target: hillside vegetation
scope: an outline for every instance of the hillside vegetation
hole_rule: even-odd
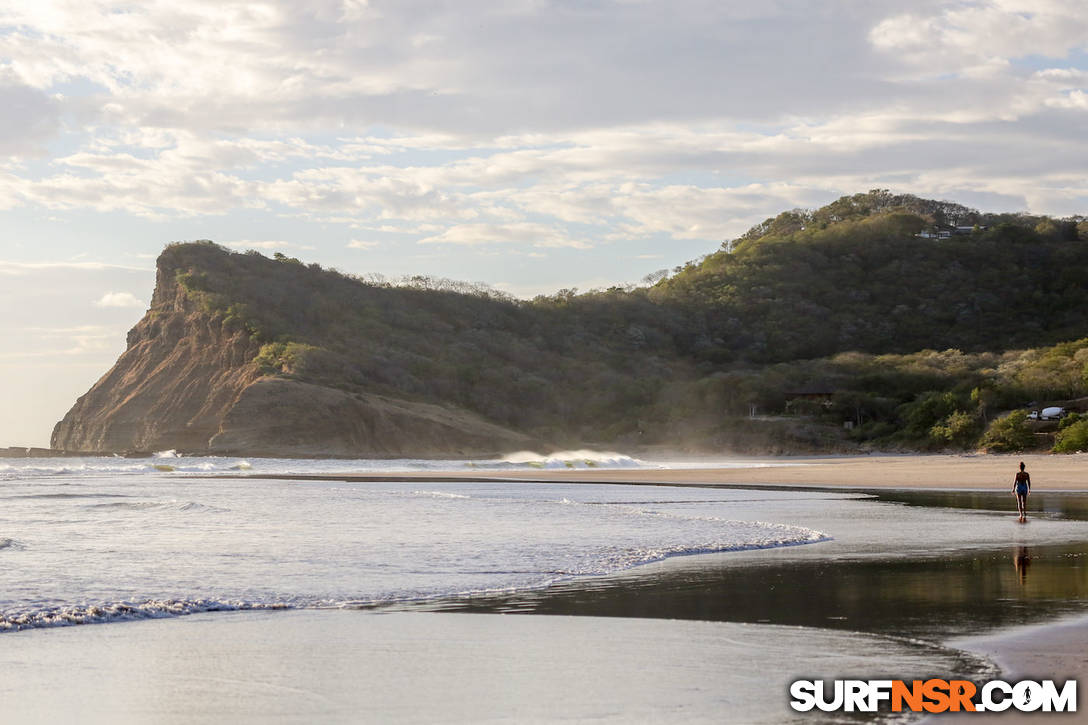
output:
[[[264,373],[354,392],[369,392],[472,410],[490,421],[563,444],[610,435],[599,428],[613,426],[627,414],[646,408],[671,381],[695,378],[695,366],[676,352],[671,332],[682,324],[679,313],[650,302],[646,295],[619,291],[520,303],[482,288],[473,289],[418,277],[405,286],[370,283],[284,257],[269,259],[255,253],[233,254],[208,242],[168,246],[160,260],[160,268],[172,270],[183,293],[201,305],[213,323],[231,331],[244,329],[261,345],[255,361]]]
[[[572,290],[521,302],[480,287],[418,277],[397,285],[349,276],[287,257],[230,252],[209,242],[170,245],[159,260],[158,301],[179,294],[221,335],[248,337],[257,374],[357,394],[374,394],[472,412],[490,422],[562,446],[575,444],[648,445],[756,452],[847,450],[863,447],[1020,449],[1041,446],[1077,450],[1081,423],[1072,418],[1062,431],[1042,430],[1007,413],[1035,403],[1088,397],[1088,290],[1088,229],[1083,218],[1061,220],[1012,214],[986,215],[958,205],[875,191],[842,199],[819,210],[786,212],[650,286],[577,293]],[[922,237],[954,226],[964,232],[942,239]],[[149,317],[163,313],[154,302]]]
[[[683,309],[701,321],[706,337],[698,354],[714,361],[744,360],[770,362],[826,356],[845,351],[906,353],[927,348],[990,351],[1053,343],[1083,336],[1088,305],[1088,228],[1081,222],[1008,215],[982,215],[960,206],[874,192],[840,200],[814,213],[787,212],[754,228],[738,241],[656,285],[654,299]],[[919,234],[939,227],[934,218],[964,222],[976,231],[943,239],[922,238]]]

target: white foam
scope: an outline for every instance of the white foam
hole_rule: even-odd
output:
[[[274,610],[291,608],[290,604],[278,602],[261,603],[236,600],[219,600],[197,599],[193,600],[148,600],[136,602],[123,602],[61,606],[22,612],[0,613],[0,631],[11,631],[70,626],[84,624],[166,618],[204,612],[254,610]]]
[[[218,611],[267,610],[309,608],[339,608],[481,595],[541,588],[574,578],[603,576],[674,557],[799,545],[827,540],[827,535],[815,530],[769,523],[736,521],[726,522],[720,537],[692,545],[679,544],[626,548],[619,547],[556,559],[559,568],[534,570],[532,561],[514,560],[509,563],[530,567],[528,571],[509,569],[479,572],[496,585],[471,587],[458,586],[456,578],[430,588],[378,590],[369,595],[331,599],[297,595],[259,600],[231,598],[156,599],[34,607],[16,607],[0,613],[0,632],[186,616],[191,614]],[[165,505],[148,502],[121,502],[94,506],[134,510],[161,509]],[[416,491],[412,494],[449,499],[469,499],[473,497],[434,491]],[[200,504],[169,505],[172,510],[204,510],[208,508]],[[0,539],[0,550],[8,541],[12,548],[24,548],[12,539]],[[468,561],[474,560],[480,553],[469,554]]]
[[[280,475],[304,475],[371,474],[470,470],[493,471],[547,469],[680,469],[705,467],[738,468],[797,465],[788,461],[745,459],[741,458],[706,461],[672,461],[665,463],[645,460],[617,452],[580,449],[545,454],[532,451],[521,451],[493,459],[314,459],[248,458],[182,455],[173,450],[161,451],[149,458],[123,458],[119,456],[6,459],[0,465],[0,481],[26,477],[67,476],[83,477],[148,474],[173,476],[238,473]]]
[[[418,490],[412,492],[412,496],[432,497],[442,499],[459,499],[466,500],[471,498],[470,496],[462,494],[442,491],[434,491]]]
[[[650,464],[627,455],[614,452],[579,449],[546,454],[542,454],[532,451],[521,451],[509,454],[496,461],[476,464],[492,467],[500,467],[507,465],[517,468],[525,467],[549,469],[580,468],[658,468],[658,465]]]
[[[84,504],[84,508],[97,510],[134,511],[174,511],[215,513],[228,511],[228,509],[190,501],[171,500],[167,501],[114,501]]]
[[[447,483],[310,481],[194,478],[176,474],[112,475],[90,473],[74,478],[27,478],[0,488],[0,531],[13,542],[28,542],[22,551],[9,544],[0,557],[19,566],[0,566],[0,630],[179,616],[195,612],[245,608],[320,607],[435,599],[540,588],[570,578],[606,575],[675,556],[797,545],[827,538],[814,528],[772,522],[746,502],[744,514],[731,501],[740,495],[707,489],[691,489],[465,481]]]
[[[829,541],[831,537],[817,530],[763,522],[723,521],[727,536],[698,545],[679,545],[617,552],[611,556],[601,559],[596,570],[572,572],[576,574],[608,575],[642,565],[675,557],[777,548]]]

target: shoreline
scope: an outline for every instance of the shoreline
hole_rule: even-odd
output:
[[[1075,679],[1088,684],[1088,614],[1063,617],[1051,622],[1027,625],[1004,631],[996,631],[980,636],[950,639],[948,645],[986,657],[999,666],[1003,674],[1009,678],[1054,679]]]
[[[741,468],[637,469],[573,469],[489,472],[481,470],[399,475],[398,480],[460,481],[465,479],[562,483],[649,485],[781,489],[814,489],[852,491],[861,489],[999,492],[1009,489],[1019,461],[1023,460],[1033,475],[1033,490],[1040,492],[1088,492],[1088,454],[1061,456],[1037,455],[922,456],[918,455],[777,459],[750,461],[758,465]],[[992,661],[1004,679],[1075,679],[1088,685],[1088,614],[1066,615],[1054,619],[1011,629],[999,628],[978,635],[944,638],[940,644]],[[999,721],[1004,723],[1031,722],[1044,717],[1005,712]],[[358,474],[346,476],[310,477],[360,481],[389,479],[380,475]],[[923,723],[955,721],[957,716],[925,717]],[[979,715],[971,721],[988,723],[995,715]]]
[[[1088,454],[1052,455],[910,455],[815,458],[737,459],[737,464],[686,468],[586,468],[495,470],[484,467],[437,471],[370,473],[263,474],[256,470],[239,474],[219,474],[214,477],[290,480],[391,481],[398,482],[509,481],[682,486],[754,486],[853,490],[859,489],[1010,490],[1018,461],[1024,461],[1033,477],[1033,490],[1040,492],[1088,492]]]
[[[1088,683],[1088,613],[1060,618],[1050,622],[1026,625],[1003,631],[995,631],[982,635],[948,640],[945,645],[988,659],[1000,669],[999,678],[1012,683],[1022,679],[1039,680],[1050,679],[1060,683],[1072,679],[1078,680],[1079,689]],[[1008,712],[997,714],[958,714],[930,715],[919,721],[917,725],[937,725],[948,722],[997,722],[1009,725],[1021,723],[1054,722],[1055,717],[1060,722],[1083,721],[1085,708],[1079,697],[1079,714],[1031,713]]]
[[[280,612],[244,612],[132,623],[124,627],[61,628],[45,639],[14,634],[0,653],[0,665],[14,673],[0,683],[5,715],[18,722],[165,723],[218,723],[495,722],[737,722],[772,725],[785,722],[829,722],[829,718],[796,717],[785,696],[790,681],[833,666],[830,675],[844,677],[860,670],[891,669],[907,678],[957,670],[961,656],[945,648],[864,633],[717,622],[605,617],[518,616],[397,612],[374,615],[343,610],[303,610]],[[96,676],[70,676],[57,698],[57,675],[71,672]]]
[[[738,468],[642,469],[615,470],[591,469],[504,472],[503,477],[512,479],[557,480],[579,479],[595,483],[624,482],[645,483],[712,484],[756,484],[760,485],[854,489],[860,488],[946,489],[1010,490],[1018,462],[1023,460],[1032,475],[1033,489],[1052,491],[1088,491],[1088,453],[1059,457],[1045,455],[1003,456],[982,455],[972,456],[937,455],[913,455],[754,460],[768,464]],[[452,474],[460,478],[479,474],[459,473]]]

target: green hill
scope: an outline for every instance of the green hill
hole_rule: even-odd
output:
[[[680,307],[700,319],[710,343],[691,352],[715,361],[742,360],[773,362],[830,355],[840,351],[907,352],[928,348],[991,351],[1053,343],[1085,335],[1085,312],[1088,308],[1088,226],[1040,218],[981,214],[953,205],[873,192],[843,199],[813,213],[788,212],[755,228],[735,243],[659,283],[652,297],[663,304]],[[971,231],[939,239],[918,236],[948,228],[934,219],[962,220]]]
[[[557,294],[520,302],[483,288],[418,277],[397,285],[371,282],[286,257],[233,253],[209,242],[170,245],[159,258],[156,292],[149,313],[130,334],[128,352],[57,426],[53,447],[83,450],[185,449],[194,451],[353,455],[467,455],[533,445],[662,446],[757,452],[850,449],[857,446],[969,447],[979,443],[996,416],[1034,400],[1084,397],[1088,342],[1034,350],[1087,335],[1088,228],[1083,220],[984,214],[957,205],[876,191],[843,198],[819,210],[786,212],[649,287]],[[1020,445],[1037,444],[1022,422]]]

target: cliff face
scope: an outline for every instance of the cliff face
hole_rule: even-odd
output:
[[[160,263],[151,308],[142,320],[129,332],[127,349],[113,366],[73,407],[54,429],[51,446],[58,449],[99,452],[155,451],[173,448],[195,451],[204,450],[241,391],[261,376],[251,361],[259,347],[242,331],[226,332],[181,291],[174,277],[175,269]]]
[[[200,296],[178,282],[180,276],[208,263],[203,249],[186,247],[166,250],[158,262],[155,292],[149,312],[128,334],[128,347],[115,364],[73,407],[53,429],[53,449],[99,453],[144,452],[173,449],[189,453],[283,456],[433,457],[490,455],[525,447],[531,439],[466,412],[267,376],[255,360],[262,346],[242,324],[229,324],[222,312],[210,311]]]

